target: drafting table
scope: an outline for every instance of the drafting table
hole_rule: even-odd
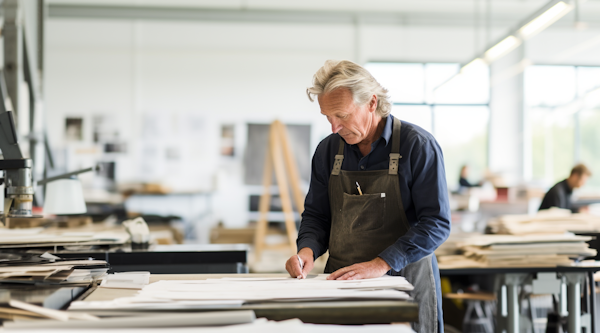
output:
[[[247,261],[249,245],[245,244],[183,244],[181,245],[161,245],[153,246],[148,249],[133,249],[129,246],[99,250],[67,251],[57,251],[52,254],[65,258],[73,258],[90,257],[95,259],[107,261],[111,267],[111,272],[142,271],[148,271],[153,274],[213,274],[248,273]]]
[[[524,268],[520,267],[492,268],[464,268],[440,269],[440,276],[461,275],[496,275],[502,280],[497,291],[497,309],[496,332],[519,333],[520,310],[518,292],[518,287],[532,281],[534,285],[534,293],[543,294],[558,294],[560,297],[561,309],[565,303],[568,313],[568,332],[581,332],[582,326],[587,326],[588,321],[592,333],[596,333],[597,325],[595,287],[593,275],[595,271],[600,271],[600,266],[558,266],[552,267]],[[582,316],[581,301],[582,292],[587,313]],[[586,290],[581,289],[585,284]],[[551,273],[542,275],[538,273]]]
[[[244,305],[240,307],[231,308],[234,310],[251,310],[255,311],[256,316],[278,321],[287,319],[298,318],[306,323],[329,324],[387,324],[395,322],[413,322],[418,321],[418,305],[411,301],[377,301],[332,301],[310,302],[274,302]],[[287,277],[287,274],[209,274],[187,275],[183,274],[173,275],[166,275],[153,274],[150,279],[150,283],[162,280],[201,280],[211,278],[238,277]],[[137,290],[97,288],[91,290],[80,297],[79,300],[88,301],[107,301],[122,297],[129,297],[136,294]],[[103,313],[92,312],[97,315],[114,316],[124,315],[123,312],[108,311]],[[227,309],[219,308],[217,309],[203,309],[203,311],[222,311]],[[134,313],[138,315],[150,314],[153,312],[146,311]]]

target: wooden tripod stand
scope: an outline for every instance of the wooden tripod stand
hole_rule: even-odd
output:
[[[289,144],[289,140],[285,126],[279,121],[275,121],[270,125],[269,140],[265,160],[263,178],[263,193],[260,198],[259,205],[259,217],[255,237],[255,248],[256,258],[260,258],[262,251],[266,248],[265,239],[268,226],[267,215],[269,211],[271,196],[271,187],[274,169],[276,181],[278,186],[289,244],[293,252],[296,253],[296,243],[297,233],[288,185],[288,177],[291,184],[292,191],[297,209],[300,215],[304,209],[304,197],[300,188],[299,180],[300,178],[294,156]]]

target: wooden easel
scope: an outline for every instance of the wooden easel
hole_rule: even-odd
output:
[[[285,223],[289,244],[293,252],[296,253],[296,243],[297,233],[288,185],[288,177],[291,184],[292,191],[299,214],[303,213],[304,207],[304,197],[300,188],[299,180],[300,178],[294,156],[290,146],[285,125],[278,121],[274,121],[270,126],[269,137],[265,159],[263,178],[263,193],[260,198],[259,205],[259,217],[255,237],[255,247],[256,259],[260,258],[262,251],[266,248],[265,239],[268,226],[267,215],[269,211],[271,196],[271,189],[273,174],[274,170],[285,219]]]

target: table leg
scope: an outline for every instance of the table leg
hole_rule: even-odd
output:
[[[496,316],[496,322],[495,331],[498,333],[502,333],[506,332],[507,318],[507,304],[506,285],[500,285],[500,287],[497,291],[497,295]]]
[[[596,318],[597,320],[596,313],[596,297],[594,276],[594,272],[590,271],[588,273],[590,297],[590,304],[591,326],[591,333],[596,333]]]
[[[508,299],[507,301],[508,311],[507,315],[508,319],[508,325],[507,329],[508,333],[515,333],[519,332],[519,322],[520,316],[518,294],[518,286],[513,284],[507,286],[507,293]]]
[[[568,288],[568,311],[569,313],[568,318],[569,322],[568,326],[569,332],[581,332],[581,321],[580,294],[581,296],[580,287],[580,283],[569,283]]]
[[[581,321],[581,285],[583,281],[586,277],[586,273],[564,273],[567,280],[567,298],[568,320],[568,333],[581,333],[582,324]]]
[[[506,285],[507,291],[507,325],[506,329],[507,333],[516,333],[520,332],[520,307],[519,300],[518,289],[531,274],[514,273],[509,274],[504,274],[504,280]]]

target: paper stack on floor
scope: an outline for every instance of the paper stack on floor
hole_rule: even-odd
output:
[[[560,235],[531,235],[523,236],[501,235],[477,235],[457,242],[457,247],[463,253],[459,255],[450,255],[438,257],[440,268],[475,267],[548,267],[560,265],[569,265],[573,263],[572,258],[595,256],[597,251],[589,248],[586,242],[593,238],[585,236],[576,236],[568,233]]]
[[[496,234],[510,234],[515,235],[538,234],[562,234],[569,231],[575,232],[578,231],[596,232],[600,231],[600,217],[587,214],[572,214],[570,210],[554,208],[547,210],[543,210],[534,215],[507,215],[501,216],[487,223],[490,232]]]
[[[188,309],[226,307],[238,307],[245,303],[268,302],[287,302],[337,300],[355,299],[370,300],[374,299],[383,300],[405,300],[410,298],[406,292],[413,289],[412,285],[403,277],[384,276],[379,278],[350,281],[328,281],[324,274],[316,277],[300,280],[292,278],[231,278],[200,280],[172,280],[153,283],[143,288],[135,297],[125,298],[119,298],[111,301],[83,302],[72,302],[69,310],[115,310],[119,309],[128,310],[151,309]]]

